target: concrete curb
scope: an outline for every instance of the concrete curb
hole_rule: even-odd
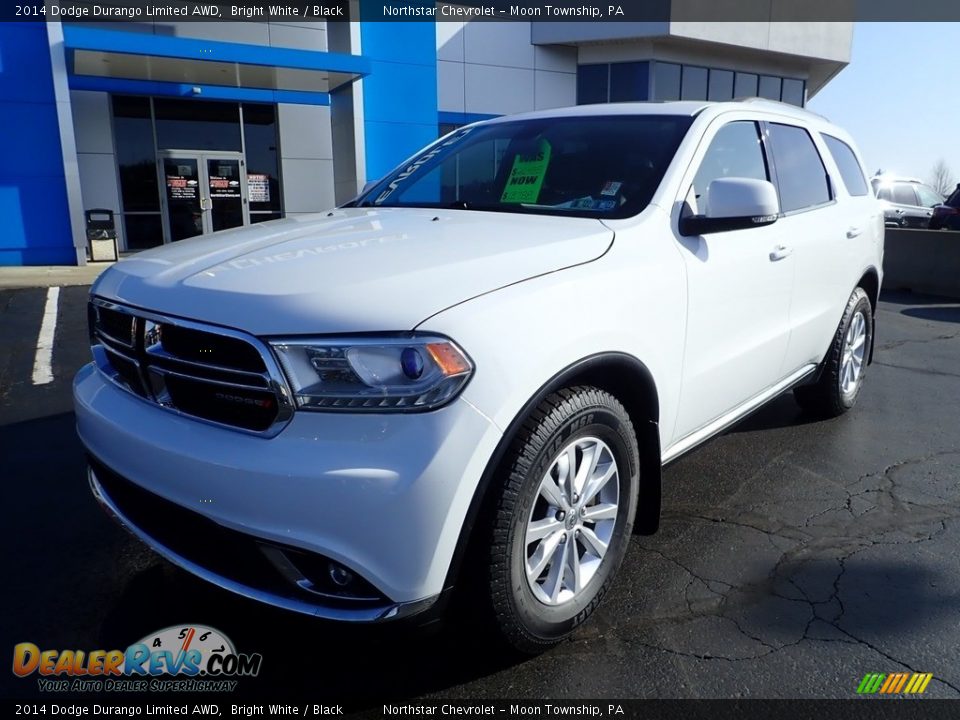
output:
[[[88,285],[93,283],[104,270],[115,263],[109,262],[103,263],[90,263],[85,266],[36,266],[14,267],[0,267],[0,289],[15,289],[62,286]]]

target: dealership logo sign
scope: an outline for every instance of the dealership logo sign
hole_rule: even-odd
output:
[[[54,649],[42,650],[35,643],[23,642],[14,646],[13,673],[21,679],[37,675],[40,691],[167,691],[174,690],[223,692],[235,689],[238,677],[254,677],[259,675],[263,657],[258,653],[249,654],[239,653],[230,639],[218,630],[203,625],[181,625],[169,627],[147,636],[123,650],[90,650]]]

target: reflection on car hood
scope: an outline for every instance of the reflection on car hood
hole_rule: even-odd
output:
[[[606,253],[614,234],[600,222],[592,219],[452,210],[396,209],[347,209],[255,225],[180,242],[138,254],[109,268],[94,285],[93,294],[150,310],[238,328],[261,335],[409,330],[434,313],[473,297],[539,275],[593,260]]]

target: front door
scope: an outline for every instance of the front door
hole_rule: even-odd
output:
[[[165,241],[169,242],[249,224],[246,181],[244,161],[240,153],[194,153],[174,151],[160,153],[158,167],[163,188]]]
[[[781,368],[790,336],[789,309],[794,280],[794,266],[780,221],[771,225],[694,237],[677,237],[687,269],[688,319],[682,388],[674,437],[680,439],[698,431],[781,380]],[[707,188],[712,181],[726,176],[770,180],[769,166],[758,126],[754,121],[736,120],[707,130],[708,147],[692,165],[696,170],[685,201],[693,215],[705,213]]]

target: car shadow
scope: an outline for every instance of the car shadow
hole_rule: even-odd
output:
[[[943,296],[920,294],[916,294],[908,290],[882,290],[880,294],[880,301],[886,303],[897,305],[916,306],[922,306],[952,304],[956,304],[956,299]]]
[[[808,620],[803,614],[792,615],[783,612],[782,597],[775,594],[773,588],[791,587],[790,596],[798,601],[802,598],[811,604],[811,612],[818,618],[857,639],[869,641],[882,638],[895,643],[908,638],[920,627],[934,627],[951,621],[960,611],[960,596],[941,590],[953,581],[941,574],[919,564],[908,557],[885,557],[881,559],[866,559],[856,555],[843,560],[822,557],[809,560],[792,560],[777,565],[775,575],[766,575],[744,584],[754,592],[744,592],[740,599],[747,606],[739,607],[732,601],[724,606],[724,614],[749,618],[749,624],[760,634],[795,635]]]
[[[914,318],[940,322],[945,322],[960,323],[960,303],[955,305],[916,307],[907,308],[899,311],[904,315]]]
[[[86,479],[84,451],[76,435],[74,413],[66,412],[4,425],[0,429],[0,453],[5,492],[0,521],[8,539],[2,554],[12,579],[4,614],[9,627],[17,629],[16,641],[33,641],[52,647],[122,649],[169,626],[202,624],[218,629],[233,641],[238,652],[262,654],[262,669],[258,677],[241,679],[235,695],[242,697],[284,696],[348,701],[355,707],[374,707],[378,702],[439,692],[510,667],[519,661],[477,638],[476,627],[464,629],[457,625],[424,629],[401,625],[345,626],[265,606],[212,586],[169,564],[106,517],[93,498]],[[9,676],[11,693],[21,696],[37,694],[37,686]]]
[[[440,692],[500,671],[520,661],[478,638],[475,632],[452,623],[427,629],[409,625],[347,626],[275,609],[218,589],[174,567],[157,557],[154,564],[130,577],[119,596],[114,597],[99,629],[102,646],[123,648],[168,626],[201,624],[218,629],[232,640],[239,653],[260,653],[264,661],[258,677],[241,679],[233,696],[255,698],[282,689],[283,697],[345,702],[355,709],[366,709],[382,703]]]
[[[807,413],[799,407],[793,397],[792,393],[788,392],[771,401],[758,409],[739,422],[728,430],[728,434],[734,434],[800,426],[823,421],[822,419]]]

